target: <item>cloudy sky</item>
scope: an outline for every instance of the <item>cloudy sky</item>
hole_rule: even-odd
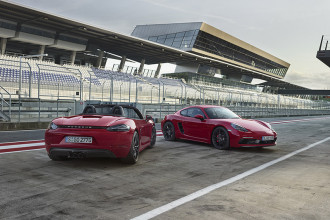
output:
[[[54,14],[125,34],[131,34],[136,24],[170,23],[203,21],[261,49],[290,63],[291,66],[285,80],[300,85],[316,89],[330,89],[330,69],[316,58],[316,53],[319,47],[321,36],[325,35],[330,41],[330,15],[329,11],[330,5],[330,0],[275,0],[205,0],[201,1],[183,0],[84,0],[11,0],[13,2],[28,6]]]

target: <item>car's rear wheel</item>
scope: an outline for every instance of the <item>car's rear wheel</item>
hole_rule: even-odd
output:
[[[122,161],[128,164],[134,164],[138,161],[139,153],[139,136],[137,132],[135,131],[133,136],[130,150],[126,158],[123,158]]]
[[[64,161],[70,159],[68,157],[64,156],[55,156],[54,154],[50,153],[48,155],[51,160],[56,161]]]
[[[166,141],[174,141],[175,139],[175,129],[173,123],[168,121],[168,122],[165,123],[163,127],[163,134]]]
[[[230,145],[230,142],[228,132],[224,127],[218,127],[214,129],[212,133],[211,142],[214,147],[218,149],[224,150],[229,149]]]
[[[149,147],[149,148],[153,148],[154,144],[155,146],[156,140],[156,131],[155,127],[152,128],[151,137],[151,141]]]

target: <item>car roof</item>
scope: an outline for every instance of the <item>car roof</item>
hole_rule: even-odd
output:
[[[178,111],[180,111],[184,109],[196,107],[199,108],[204,108],[202,109],[207,108],[216,108],[214,107],[226,108],[222,106],[208,105],[197,105],[193,106],[189,106],[184,108]]]

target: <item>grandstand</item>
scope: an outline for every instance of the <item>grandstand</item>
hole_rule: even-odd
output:
[[[231,70],[238,68],[246,74],[260,75],[262,79],[267,79],[274,84],[279,83],[283,88],[300,87],[280,80],[282,76],[272,77],[271,71],[266,74],[259,70],[252,69],[232,63],[227,63],[223,60],[216,57],[204,56],[150,41],[145,39],[124,35],[73,21],[1,0],[0,5],[0,33],[1,43],[0,66],[0,117],[7,121],[49,121],[52,117],[65,116],[79,113],[83,106],[88,103],[102,102],[111,103],[126,103],[136,105],[144,114],[148,113],[157,118],[161,118],[165,115],[187,105],[203,104],[224,105],[246,117],[307,114],[329,114],[329,103],[314,101],[297,97],[282,96],[274,93],[262,92],[260,88],[247,83],[242,83],[229,79],[221,79],[215,84],[212,77],[207,80],[197,81],[192,78],[180,79],[162,77],[158,78],[159,71],[145,71],[144,64],[156,64],[169,62],[180,63],[195,63],[217,67],[230,66]],[[110,70],[103,69],[107,58],[120,57],[121,63]],[[142,63],[138,69],[134,69],[125,65],[126,58]],[[45,54],[49,55],[26,58],[30,55]]]

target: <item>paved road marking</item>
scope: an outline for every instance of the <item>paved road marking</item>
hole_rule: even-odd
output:
[[[0,143],[0,147],[3,146],[18,145],[26,144],[39,143],[44,142],[44,140],[30,140],[28,141],[22,141],[12,142]]]
[[[41,143],[32,143],[26,144],[10,145],[0,146],[0,150],[8,149],[23,148],[31,147],[36,146],[43,146],[46,144],[43,142],[39,142]]]
[[[0,153],[0,155],[3,154],[8,154],[22,152],[35,151],[39,150],[43,150],[45,148],[43,147],[34,147],[36,148],[32,148],[28,150],[24,149],[24,150],[11,151],[5,152]]]
[[[11,152],[19,152],[31,150],[41,149],[45,148],[45,145],[44,140],[38,140],[34,141],[28,141],[18,142],[4,143],[0,144],[0,154],[3,154]]]
[[[330,140],[330,137],[327,138],[295,151],[279,158],[269,162],[247,171],[231,178],[199,190],[191,194],[181,198],[162,206],[152,210],[146,213],[131,219],[132,220],[147,220],[155,217],[161,214],[177,207],[209,193],[215,190],[227,185],[235,182],[253,174],[265,169],[271,166],[287,159],[295,155],[314,147],[327,141]]]
[[[319,117],[321,118],[316,118],[302,119],[288,120],[284,120],[280,121],[268,122],[271,124],[277,124],[288,123],[299,122],[308,121],[317,120],[326,119],[330,118],[330,117]]]
[[[1,132],[27,132],[34,131],[47,130],[45,129],[36,129],[30,130],[32,129],[28,130],[16,130],[4,131],[0,131]]]

